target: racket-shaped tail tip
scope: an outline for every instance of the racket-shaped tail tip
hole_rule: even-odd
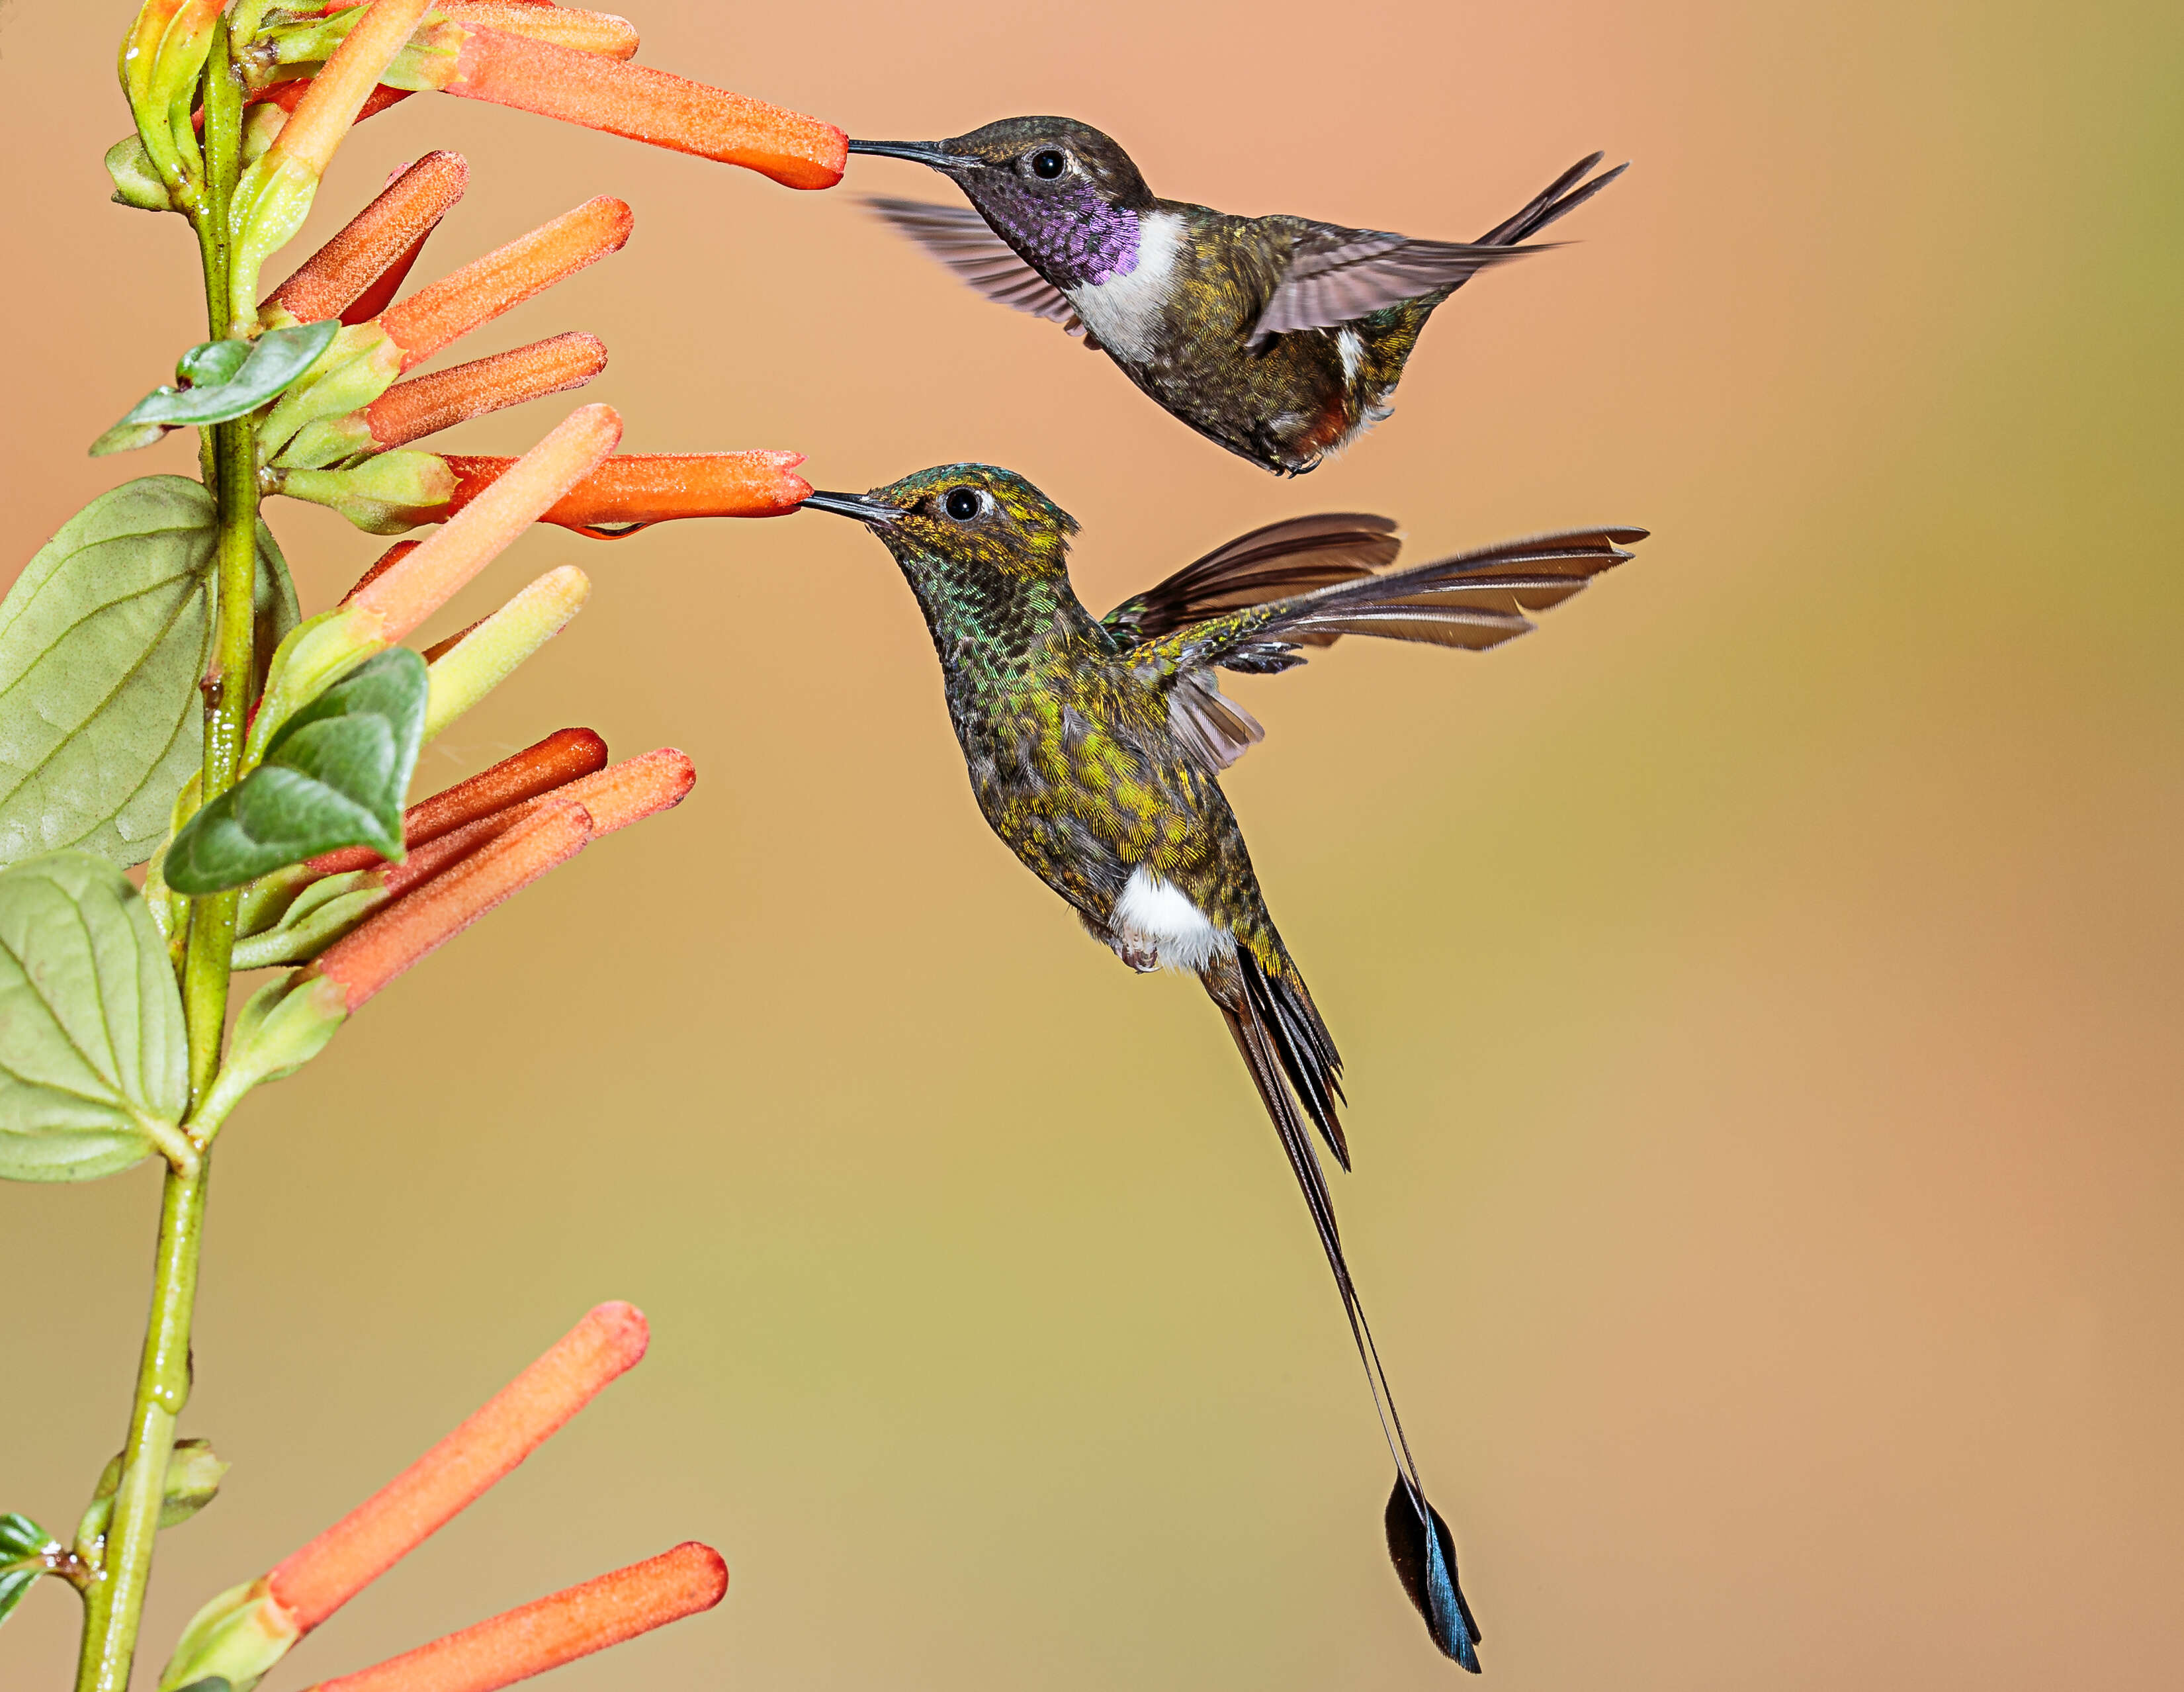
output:
[[[1482,1672],[1476,1648],[1482,1636],[1457,1583],[1456,1554],[1452,1533],[1440,1513],[1399,1474],[1388,1501],[1384,1519],[1390,1558],[1398,1576],[1440,1651],[1474,1675]]]

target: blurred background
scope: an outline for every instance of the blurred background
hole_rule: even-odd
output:
[[[2178,470],[2184,20],[2173,7],[1532,4],[827,6],[822,11],[632,0],[648,62],[814,112],[868,137],[937,137],[1021,111],[1072,114],[1116,133],[1166,194],[1457,238],[1486,228],[1592,148],[1636,167],[1555,234],[1579,244],[1468,287],[1429,331],[1388,423],[1309,482],[1279,483],[1193,436],[1051,327],[983,303],[860,211],[860,193],[948,194],[915,166],[866,159],[824,196],[504,110],[421,96],[358,131],[274,281],[419,152],[461,149],[472,181],[416,274],[433,277],[597,192],[636,207],[628,248],[463,343],[462,358],[577,327],[604,336],[630,450],[793,446],[819,485],[860,489],[958,457],[1018,467],[1084,521],[1076,578],[1102,608],[1244,528],[1320,508],[1391,512],[1419,558],[1518,533],[1602,520],[1652,527],[1641,556],[1518,644],[1484,656],[1351,641],[1295,677],[1232,684],[1270,733],[1228,781],[1270,899],[1348,1058],[1356,1165],[1336,1202],[1429,1484],[1456,1528],[1494,1683],[1508,1688],[2162,1687],[2184,1645],[2184,1462],[2179,1460],[2184,1180],[2178,571],[2161,536]],[[187,1420],[236,1465],[218,1505],[163,1543],[139,1684],[204,1597],[261,1571],[387,1478],[600,1298],[632,1298],[655,1323],[652,1356],[499,1489],[311,1639],[266,1685],[286,1692],[691,1536],[720,1546],[734,1573],[722,1610],[560,1674],[558,1688],[1295,1688],[1448,1685],[1380,1548],[1388,1466],[1303,1209],[1218,1020],[1187,980],[1130,977],[989,836],[972,803],[915,607],[882,549],[847,522],[814,517],[664,527],[616,545],[535,532],[442,619],[458,628],[558,561],[593,573],[594,600],[566,635],[426,755],[434,789],[571,722],[629,754],[673,741],[702,772],[684,807],[585,855],[379,999],[307,1073],[254,1099],[222,1143]],[[0,11],[8,379],[0,555],[9,577],[75,507],[124,475],[192,469],[187,435],[124,461],[82,453],[202,333],[194,248],[180,223],[109,205],[99,153],[127,126],[111,63],[129,6],[11,3]],[[0,1188],[8,1262],[0,1505],[66,1523],[123,1433],[158,1196],[151,1169],[85,1188]],[[270,511],[309,611],[325,608],[384,544],[285,503]],[[10,1688],[65,1684],[76,1606],[36,1592],[0,1640]],[[574,402],[558,399],[443,438],[463,450],[519,451]]]

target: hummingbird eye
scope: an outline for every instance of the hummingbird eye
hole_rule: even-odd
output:
[[[968,522],[978,516],[983,507],[983,500],[975,491],[968,488],[958,487],[948,492],[944,503],[947,515],[959,522]]]
[[[1047,148],[1033,154],[1029,161],[1032,172],[1041,179],[1052,180],[1059,177],[1064,171],[1067,163],[1066,154],[1057,149]]]

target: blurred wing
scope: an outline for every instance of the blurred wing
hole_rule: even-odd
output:
[[[1215,614],[1283,598],[1370,574],[1394,561],[1401,547],[1392,518],[1362,513],[1325,513],[1279,522],[1248,533],[1210,552],[1110,612],[1102,625],[1123,648],[1137,645]]]
[[[1084,334],[1084,327],[1067,299],[1011,249],[973,209],[877,196],[864,201],[868,207],[990,300],[1061,324],[1072,335]]]
[[[1401,302],[1451,290],[1484,268],[1550,248],[1544,244],[1527,247],[1418,240],[1391,233],[1307,223],[1295,240],[1287,269],[1251,331],[1252,341],[1298,330],[1334,327]]]
[[[1601,528],[1531,538],[1465,553],[1400,571],[1358,576],[1304,594],[1218,615],[1139,644],[1127,657],[1142,679],[1179,693],[1184,678],[1217,667],[1248,673],[1274,673],[1305,662],[1304,647],[1328,645],[1346,634],[1483,650],[1526,632],[1534,625],[1525,613],[1547,610],[1580,591],[1592,578],[1633,556],[1627,548],[1647,533],[1635,528]]]

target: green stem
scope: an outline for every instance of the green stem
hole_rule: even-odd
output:
[[[196,1174],[187,1177],[170,1171],[166,1178],[156,1251],[153,1300],[142,1352],[121,1477],[107,1544],[86,1591],[84,1643],[79,1662],[76,1692],[126,1692],[176,1423],[190,1388],[190,1336],[209,1170],[203,1159]]]
[[[126,1692],[153,1554],[167,1469],[190,1383],[189,1349],[209,1159],[172,1158],[164,1180],[151,1304],[117,1493],[105,1544],[93,1549],[97,1567],[88,1586],[76,1692]],[[245,418],[213,430],[210,483],[218,515],[213,572],[214,652],[203,684],[205,718],[202,790],[207,801],[226,791],[237,778],[246,716],[253,690],[258,489],[255,422]],[[211,336],[228,334],[229,259],[225,221],[238,170],[241,94],[224,26],[216,36],[205,79],[207,195],[192,220],[200,243]],[[224,1031],[237,895],[231,891],[191,902],[183,976],[192,1109],[203,1103],[217,1073]]]

